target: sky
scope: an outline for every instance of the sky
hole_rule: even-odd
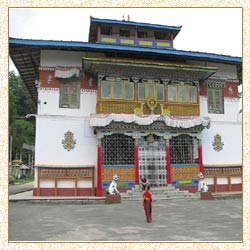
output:
[[[98,18],[122,20],[124,15],[126,21],[129,14],[130,21],[157,24],[175,26],[182,26],[181,30],[174,40],[174,48],[178,50],[195,51],[242,57],[242,8],[9,8],[9,36],[15,38],[32,39],[55,40],[88,42],[90,16]],[[10,70],[16,70],[10,59]]]

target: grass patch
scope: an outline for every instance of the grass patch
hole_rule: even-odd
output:
[[[29,183],[34,181],[34,177],[33,176],[31,177],[20,179],[16,179],[14,180],[14,184],[17,185]]]

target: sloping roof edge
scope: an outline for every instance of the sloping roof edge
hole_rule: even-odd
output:
[[[67,41],[47,40],[20,39],[16,38],[9,38],[9,45],[26,45],[30,46],[49,47],[59,47],[63,48],[68,47],[68,48],[89,49],[98,49],[96,50],[102,49],[109,50],[126,51],[137,52],[152,53],[165,55],[180,56],[188,57],[199,60],[199,59],[224,62],[233,63],[242,63],[242,57],[236,57],[225,55],[220,55],[212,53],[200,52],[188,51],[172,49],[163,49],[138,47],[114,45],[100,44],[96,44],[84,42]]]
[[[122,20],[123,21],[118,20],[108,19],[102,19],[98,18],[90,17],[91,18],[90,20],[92,24],[92,22],[99,23],[104,23],[113,24],[126,25],[133,26],[144,27],[148,27],[158,29],[172,30],[180,32],[179,31],[181,30],[182,26],[172,26],[166,25],[154,24],[138,22]]]

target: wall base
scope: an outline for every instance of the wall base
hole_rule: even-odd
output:
[[[76,188],[78,189],[72,188],[56,188],[58,189],[52,188],[40,188],[38,191],[38,188],[34,188],[33,191],[33,196],[95,196],[95,188]]]

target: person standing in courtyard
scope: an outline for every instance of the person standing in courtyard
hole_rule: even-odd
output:
[[[148,184],[149,185],[148,181],[145,175],[142,175],[141,179],[140,180],[140,185],[142,190],[145,190],[145,188]]]
[[[145,190],[145,192],[143,194],[143,205],[146,217],[147,222],[149,222],[149,224],[152,220],[152,193],[150,191],[150,186],[146,185]]]

